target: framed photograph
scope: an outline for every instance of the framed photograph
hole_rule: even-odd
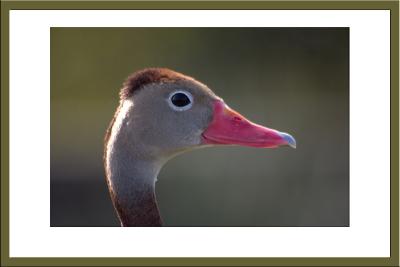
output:
[[[1,1],[1,148],[1,264],[5,266],[270,266],[397,266],[399,262],[399,170],[399,76],[399,3],[394,1],[376,1],[216,2],[66,1],[30,2]]]

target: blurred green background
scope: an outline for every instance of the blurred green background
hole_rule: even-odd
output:
[[[206,84],[232,107],[253,121],[292,134],[297,140],[297,148],[261,149],[238,147],[219,147],[202,149],[181,155],[168,163],[161,171],[157,185],[157,194],[161,213],[166,226],[349,226],[349,28],[51,28],[51,226],[119,226],[109,197],[104,176],[102,156],[104,134],[118,104],[118,93],[123,81],[131,72],[148,67],[166,67],[194,77]]]

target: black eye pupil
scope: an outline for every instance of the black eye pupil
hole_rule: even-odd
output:
[[[187,95],[186,95],[183,93],[176,93],[171,97],[171,101],[175,106],[179,107],[183,107],[187,105],[191,102]]]

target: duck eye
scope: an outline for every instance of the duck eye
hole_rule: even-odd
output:
[[[191,102],[187,95],[186,95],[183,93],[176,93],[171,97],[171,101],[174,105],[178,107],[182,107],[187,105]]]
[[[190,108],[192,104],[192,97],[190,93],[181,91],[179,91],[171,94],[169,98],[170,106],[174,109],[180,111],[186,110]]]

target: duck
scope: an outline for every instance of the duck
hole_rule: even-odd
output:
[[[271,129],[252,122],[228,106],[223,99],[216,94],[206,85],[191,77],[167,68],[147,68],[135,72],[126,79],[119,93],[119,104],[105,134],[104,147],[104,165],[107,184],[111,199],[118,218],[122,227],[139,227],[162,226],[163,222],[159,210],[155,191],[157,178],[161,169],[166,163],[177,155],[197,149],[214,146],[235,145],[259,148],[276,148],[282,146],[288,146],[296,148],[296,141],[290,134]]]

